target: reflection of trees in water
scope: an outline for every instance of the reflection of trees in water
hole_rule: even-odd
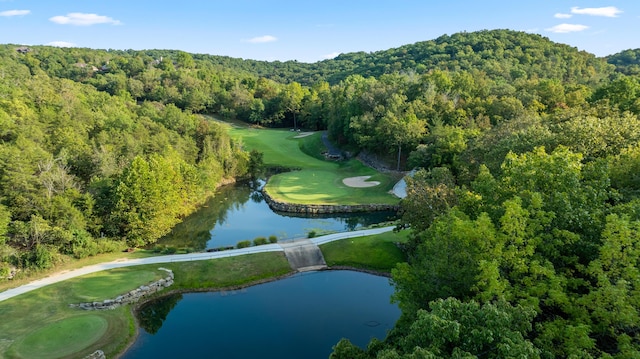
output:
[[[383,222],[390,221],[397,219],[397,213],[392,211],[367,212],[365,213],[343,213],[321,214],[303,214],[274,211],[276,213],[284,217],[297,218],[311,218],[322,219],[324,218],[338,221],[345,224],[345,231],[352,231],[356,229]]]
[[[178,293],[156,299],[145,304],[141,307],[137,313],[139,323],[141,328],[142,328],[147,332],[151,334],[156,334],[162,326],[169,313],[183,297],[182,294]]]
[[[214,197],[210,198],[199,210],[187,217],[182,222],[175,226],[169,234],[159,240],[157,244],[161,246],[170,246],[178,248],[191,248],[196,251],[203,251],[207,248],[207,244],[211,237],[211,231],[217,226],[221,226],[226,223],[230,212],[240,212],[249,200],[257,204],[265,201],[260,191],[265,181],[258,180],[234,185],[224,186],[217,191]],[[281,216],[292,218],[312,218],[321,219],[325,218],[329,221],[337,221],[344,224],[344,231],[356,230],[360,227],[395,219],[396,212],[377,212],[342,214],[299,214],[280,212],[274,212]],[[320,228],[307,228],[306,231],[316,230]],[[264,210],[271,211],[266,204]]]
[[[250,186],[242,184],[236,185],[225,186],[219,189],[213,197],[206,201],[204,205],[197,211],[191,215],[185,218],[182,222],[175,226],[169,234],[159,240],[157,244],[185,248],[192,248],[197,251],[205,250],[207,242],[211,239],[210,231],[214,228],[216,224],[222,224],[226,221],[229,210],[234,209],[238,210],[249,200],[252,190]]]

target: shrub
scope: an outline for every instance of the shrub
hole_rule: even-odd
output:
[[[8,263],[2,262],[0,262],[0,280],[5,279],[10,277],[11,273],[11,268]]]
[[[278,242],[278,238],[274,235],[270,235],[268,239],[269,243],[276,243]]]
[[[164,254],[175,254],[177,252],[177,248],[172,246],[167,246],[163,251]]]
[[[267,239],[264,237],[258,237],[253,240],[253,243],[255,246],[264,245],[267,243]]]
[[[251,241],[247,240],[242,240],[244,241],[239,241],[236,246],[238,249],[242,248],[246,248],[251,246]]]
[[[96,242],[98,247],[98,253],[111,253],[121,251],[125,248],[125,243],[111,239],[103,238]]]
[[[311,231],[309,231],[308,234],[308,238],[313,238],[317,236],[317,232],[313,230]]]

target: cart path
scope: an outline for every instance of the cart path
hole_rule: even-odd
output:
[[[44,278],[33,281],[27,284],[0,292],[0,302],[30,291],[58,282],[88,274],[110,269],[141,265],[203,260],[231,257],[257,253],[295,251],[295,247],[306,247],[308,252],[311,248],[319,252],[318,245],[342,239],[366,236],[392,231],[396,226],[385,227],[365,230],[337,233],[313,238],[245,248],[216,252],[209,252],[159,256],[136,259],[122,259],[84,267],[77,269],[56,273]],[[305,266],[298,268],[294,267],[295,263],[290,263],[294,269],[308,270],[316,265]]]

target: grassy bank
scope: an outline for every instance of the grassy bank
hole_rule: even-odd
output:
[[[106,311],[87,311],[69,308],[68,304],[108,299],[163,277],[166,273],[157,269],[161,265],[145,265],[104,271],[58,283],[0,302],[0,358],[76,358],[84,356],[98,349],[102,350],[111,358],[126,347],[133,339],[135,331],[134,321],[128,306]],[[173,270],[176,278],[171,290],[204,290],[240,286],[283,275],[292,271],[283,253],[262,253],[238,257],[196,262],[167,263],[161,266]]]
[[[406,230],[399,232],[388,232],[377,235],[353,238],[327,243],[320,246],[322,252],[326,262],[329,267],[350,267],[387,273],[398,263],[406,261],[405,255],[396,243],[405,243],[408,239],[410,231]]]
[[[328,160],[324,160],[320,154],[323,148],[320,139],[321,133],[317,132],[309,136],[299,137],[298,133],[285,130],[243,128],[233,128],[229,130],[233,138],[241,140],[246,149],[251,150],[255,149],[263,153],[265,165],[293,168],[297,170],[272,176],[265,188],[271,197],[278,201],[302,204],[338,204],[343,205],[376,203],[387,204],[397,204],[400,200],[388,192],[399,179],[397,175],[378,172],[354,159],[339,162]],[[379,181],[379,185],[373,187],[357,188],[346,186],[341,180],[357,176],[371,176],[370,181]]]

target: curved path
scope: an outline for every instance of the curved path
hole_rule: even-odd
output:
[[[156,256],[152,257],[136,259],[124,259],[88,266],[73,270],[57,273],[45,278],[33,281],[25,285],[10,289],[0,293],[0,302],[16,296],[45,286],[72,278],[92,273],[110,269],[140,265],[166,263],[188,261],[205,260],[237,256],[255,253],[284,251],[283,245],[277,243],[253,247],[216,252],[193,253],[189,254]],[[305,245],[310,241],[316,246],[333,241],[342,239],[366,236],[392,231],[396,226],[389,226],[380,228],[357,231],[337,233],[314,238],[301,240],[301,245]],[[297,241],[289,241],[282,243],[290,248]]]

